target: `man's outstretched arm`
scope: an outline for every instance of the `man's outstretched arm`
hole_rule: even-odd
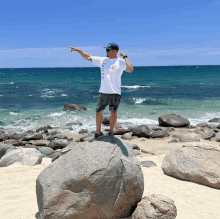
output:
[[[134,71],[132,63],[128,60],[128,58],[123,59],[125,60],[126,66],[126,71],[130,73],[132,73]],[[121,56],[123,57],[126,55],[121,51],[119,51]]]
[[[74,51],[78,52],[85,60],[92,62],[92,56],[87,53],[86,53],[79,49],[78,48],[69,46],[70,49],[71,47],[71,52]]]

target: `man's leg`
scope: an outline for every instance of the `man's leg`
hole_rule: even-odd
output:
[[[117,111],[113,112],[115,111],[111,111],[110,124],[110,132],[113,132],[113,130],[115,126],[117,119]]]
[[[96,112],[96,133],[98,133],[98,135],[101,131],[101,124],[103,119],[103,115],[102,115],[104,110],[99,111],[101,112]]]

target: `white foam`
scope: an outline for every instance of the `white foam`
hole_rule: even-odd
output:
[[[64,112],[62,113],[53,113],[49,115],[46,116],[50,117],[56,117],[61,116],[67,113]]]
[[[18,113],[16,113],[10,112],[9,115],[18,115]]]
[[[7,83],[10,84],[14,84],[14,82],[10,82],[12,83]]]
[[[145,86],[136,85],[132,86],[120,86],[122,87],[130,89],[144,88],[151,88],[151,86]]]
[[[63,94],[60,95],[63,96],[67,96],[69,95]]]

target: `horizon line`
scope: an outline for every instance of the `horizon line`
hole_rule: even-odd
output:
[[[0,66],[0,69],[12,69],[27,68],[100,68],[98,67],[17,67],[13,68],[15,67],[1,68]],[[160,66],[132,66],[135,67],[160,67],[175,66],[220,66],[220,65],[162,65]]]

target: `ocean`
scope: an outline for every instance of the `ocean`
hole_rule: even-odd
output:
[[[58,127],[64,132],[79,132],[82,128],[91,131],[96,131],[96,111],[97,101],[101,80],[101,75],[99,67],[85,68],[14,68],[0,69],[0,127],[19,133],[29,130],[35,130],[40,127],[47,125]],[[166,66],[134,67],[133,73],[128,73],[124,71],[121,79],[122,83],[121,92],[121,101],[118,110],[118,117],[117,122],[131,122],[135,125],[145,124],[151,127],[158,125],[158,117],[165,114],[174,113],[183,117],[189,119],[191,125],[195,125],[201,122],[208,122],[209,118],[220,117],[220,66],[211,66]],[[64,111],[63,108],[66,103],[78,104],[87,108],[87,110],[77,111]],[[81,122],[84,126],[72,126],[73,130],[69,130],[69,128],[66,124],[71,122]],[[103,112],[103,116],[111,116],[108,105]],[[127,128],[126,124],[122,127]]]

